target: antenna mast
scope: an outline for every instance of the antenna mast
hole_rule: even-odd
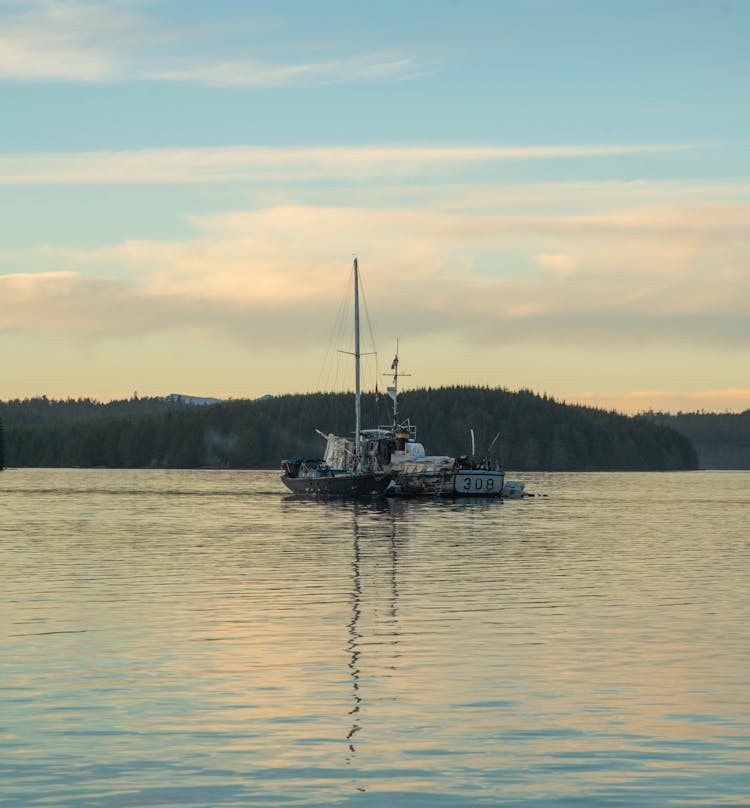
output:
[[[398,424],[397,413],[398,415],[398,380],[399,376],[409,376],[412,374],[399,374],[399,360],[398,353],[399,343],[397,337],[396,352],[391,367],[393,381],[392,385],[387,388],[387,392],[393,403],[393,427],[396,428]]]

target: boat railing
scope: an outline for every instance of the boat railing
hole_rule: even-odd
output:
[[[317,458],[302,459],[296,458],[282,461],[282,470],[290,478],[320,477],[329,476],[333,476],[333,471],[323,459]]]
[[[379,432],[386,433],[391,436],[399,435],[397,433],[404,433],[406,438],[412,441],[416,440],[417,429],[415,425],[412,425],[408,418],[404,422],[396,424],[381,425],[377,428]]]

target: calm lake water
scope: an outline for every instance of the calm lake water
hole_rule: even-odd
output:
[[[362,806],[750,806],[750,473],[600,474],[520,474],[528,489],[547,496],[508,502],[306,502],[287,498],[275,472],[12,470],[0,473],[1,652],[0,661],[0,805],[5,806]]]

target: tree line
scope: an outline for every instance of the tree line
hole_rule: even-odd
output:
[[[648,412],[644,416],[655,423],[670,427],[689,437],[697,451],[700,468],[750,470],[750,409],[740,413],[709,413],[699,412],[670,414],[658,412]]]
[[[315,429],[350,435],[354,423],[353,395],[342,393],[284,395],[260,400],[235,400],[199,407],[177,399],[137,398],[104,403],[89,399],[50,400],[46,397],[0,402],[0,417],[5,423],[5,458],[7,466],[38,467],[277,468],[282,457],[321,456],[325,444]],[[498,434],[493,450],[509,470],[673,470],[698,468],[698,457],[690,440],[670,426],[647,417],[632,417],[584,406],[563,404],[550,397],[525,390],[514,392],[499,388],[454,386],[413,390],[399,395],[399,418],[409,418],[417,427],[417,440],[424,444],[428,454],[460,455],[471,451],[470,429],[474,431],[477,454],[483,455]],[[363,396],[363,426],[373,426],[391,423],[388,397]]]

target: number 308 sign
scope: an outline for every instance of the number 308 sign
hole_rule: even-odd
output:
[[[455,491],[460,494],[475,495],[499,495],[502,489],[503,476],[501,473],[483,472],[457,472],[455,479]]]

